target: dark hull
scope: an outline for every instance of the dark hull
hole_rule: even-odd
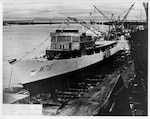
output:
[[[148,63],[148,29],[146,29],[142,31],[138,31],[131,34],[131,52],[134,60],[135,66],[135,70],[138,75],[140,75],[141,78],[146,79],[147,79]],[[145,80],[145,84],[147,85],[147,80]],[[139,72],[142,71],[142,73]]]
[[[148,91],[147,93],[148,85],[148,29],[144,29],[146,30],[138,31],[137,31],[131,34],[131,39],[129,41],[131,45],[131,51],[132,57],[134,61],[135,69],[136,76],[134,82],[136,84],[138,84],[138,86],[136,90],[140,91],[142,94],[143,95],[138,98],[141,100],[142,104],[143,104],[141,108],[143,109],[141,110],[145,110],[144,111],[143,115],[147,115],[147,99]]]

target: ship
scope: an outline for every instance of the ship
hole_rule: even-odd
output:
[[[45,53],[43,56],[39,57],[35,57],[31,59],[24,59],[20,60],[14,59],[8,61],[12,65],[20,80],[25,89],[27,89],[34,94],[36,92],[40,92],[41,90],[45,92],[53,91],[55,90],[53,86],[57,84],[58,88],[60,83],[59,81],[59,83],[54,79],[59,78],[59,79],[65,75],[69,73],[75,72],[91,66],[99,62],[100,62],[122,50],[129,49],[129,48],[126,41],[124,36],[117,37],[113,39],[110,40],[106,39],[92,30],[80,31],[79,29],[71,28],[57,28],[55,31],[50,33],[50,43],[48,48],[46,48]]]
[[[137,95],[137,93],[132,93],[133,97],[133,98],[137,98],[140,100],[138,100],[140,104],[134,104],[134,108],[136,111],[135,110],[134,115],[138,115],[147,116],[148,114],[148,80],[148,3],[144,2],[143,1],[143,6],[145,10],[146,17],[146,21],[144,25],[143,24],[143,29],[136,29],[131,32],[131,39],[130,37],[129,42],[131,47],[130,51],[131,50],[132,57],[134,61],[135,73],[135,78],[133,82],[133,83],[137,85],[134,89],[134,92],[139,92],[137,91],[141,92]],[[141,114],[138,112],[142,112]]]

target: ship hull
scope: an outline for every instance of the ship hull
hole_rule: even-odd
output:
[[[71,89],[76,89],[76,88],[80,89],[80,87],[83,91],[84,87],[82,89],[80,86],[78,88],[78,84],[80,82],[85,82],[85,80],[92,79],[101,79],[106,73],[106,72],[110,73],[114,68],[114,63],[116,59],[123,51],[121,50],[119,51],[113,55],[109,57],[104,60],[98,62],[87,67],[79,69],[74,71],[59,75],[52,77],[47,78],[42,80],[39,80],[37,81],[24,84],[23,85],[25,89],[29,91],[31,95],[41,94],[44,93],[44,94],[48,93],[52,94],[52,97],[55,98],[55,92],[56,90],[67,91]]]
[[[142,94],[138,97],[141,102],[142,106],[141,105],[140,110],[144,110],[143,111],[142,115],[147,115],[147,110],[148,110],[147,106],[148,102],[147,100],[148,100],[147,96],[148,98],[148,28],[145,29],[141,31],[137,31],[132,33],[131,35],[131,39],[129,40],[131,45],[131,52],[134,62],[134,64],[136,76],[134,80],[134,83],[139,85],[138,86],[136,89],[137,91],[138,89],[141,93]]]
[[[47,61],[41,60],[30,59],[28,60],[22,60],[14,64],[13,65],[14,68],[20,80],[21,84],[23,84],[25,88],[33,90],[29,92],[33,92],[36,91],[40,92],[40,90],[46,92],[52,91],[53,92],[56,88],[57,87],[66,87],[68,86],[67,77],[69,73],[71,73],[83,70],[94,65],[115,54],[121,50],[126,48],[128,49],[126,40],[120,41],[122,40],[118,41],[117,42],[116,46],[108,50],[107,51],[100,51],[99,53],[95,53],[91,55],[87,55],[75,58],[54,60],[45,60]],[[49,79],[51,83],[50,85],[49,83]],[[43,85],[44,85],[44,87],[40,87]],[[108,41],[109,43],[110,45],[110,41]],[[60,80],[55,80],[58,79]]]
[[[146,80],[147,80],[148,69],[147,65],[148,67],[148,29],[146,29],[142,31],[137,31],[131,34],[131,38],[130,42],[131,46],[131,51],[135,65],[135,70],[137,74],[138,75],[142,78]],[[147,85],[147,82],[144,84]],[[141,72],[143,73],[140,73]]]
[[[107,52],[103,52],[95,53],[91,55],[87,55],[75,58],[66,59],[56,60],[49,60],[51,61],[45,60],[47,61],[41,60],[23,60],[16,63],[12,66],[14,67],[17,74],[22,84],[24,84],[34,82],[36,81],[45,79],[63,74],[75,71],[89,66],[99,62],[103,60],[103,59],[112,55],[121,50],[125,46],[125,42],[118,42],[116,46],[115,47],[110,49],[108,54],[108,50]]]

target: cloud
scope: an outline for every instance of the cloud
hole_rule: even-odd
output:
[[[59,17],[76,16],[74,17],[81,16],[89,16],[89,12],[93,12],[93,15],[102,16],[98,12],[94,12],[93,4],[94,5],[95,5],[107,15],[109,16],[111,15],[104,11],[108,11],[114,13],[116,16],[123,12],[125,10],[129,9],[129,7],[134,3],[132,2],[107,2],[106,0],[106,2],[99,0],[5,0],[3,4],[3,18],[6,19],[30,19],[46,17],[46,18]],[[134,11],[132,10],[130,14],[131,15],[139,15],[139,12],[142,4],[136,2]],[[142,12],[143,14],[144,16],[144,12]]]

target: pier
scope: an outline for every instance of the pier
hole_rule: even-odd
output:
[[[63,18],[55,18],[57,19],[52,18],[54,19],[40,20],[7,20],[3,21],[3,24],[4,26],[9,25],[35,25],[50,24],[48,25],[57,24],[77,24],[76,22],[72,21],[68,21],[67,19]],[[88,24],[90,23],[91,24],[98,24],[111,25],[115,23],[120,23],[118,24],[124,23],[120,21],[120,22],[113,20],[115,21],[111,21],[111,22],[105,19],[97,19],[99,18],[92,20],[89,18],[85,19],[87,18],[80,18],[77,20],[83,21]],[[140,21],[142,20],[127,20],[125,23],[125,24],[130,25],[146,25],[146,21],[144,20]]]

